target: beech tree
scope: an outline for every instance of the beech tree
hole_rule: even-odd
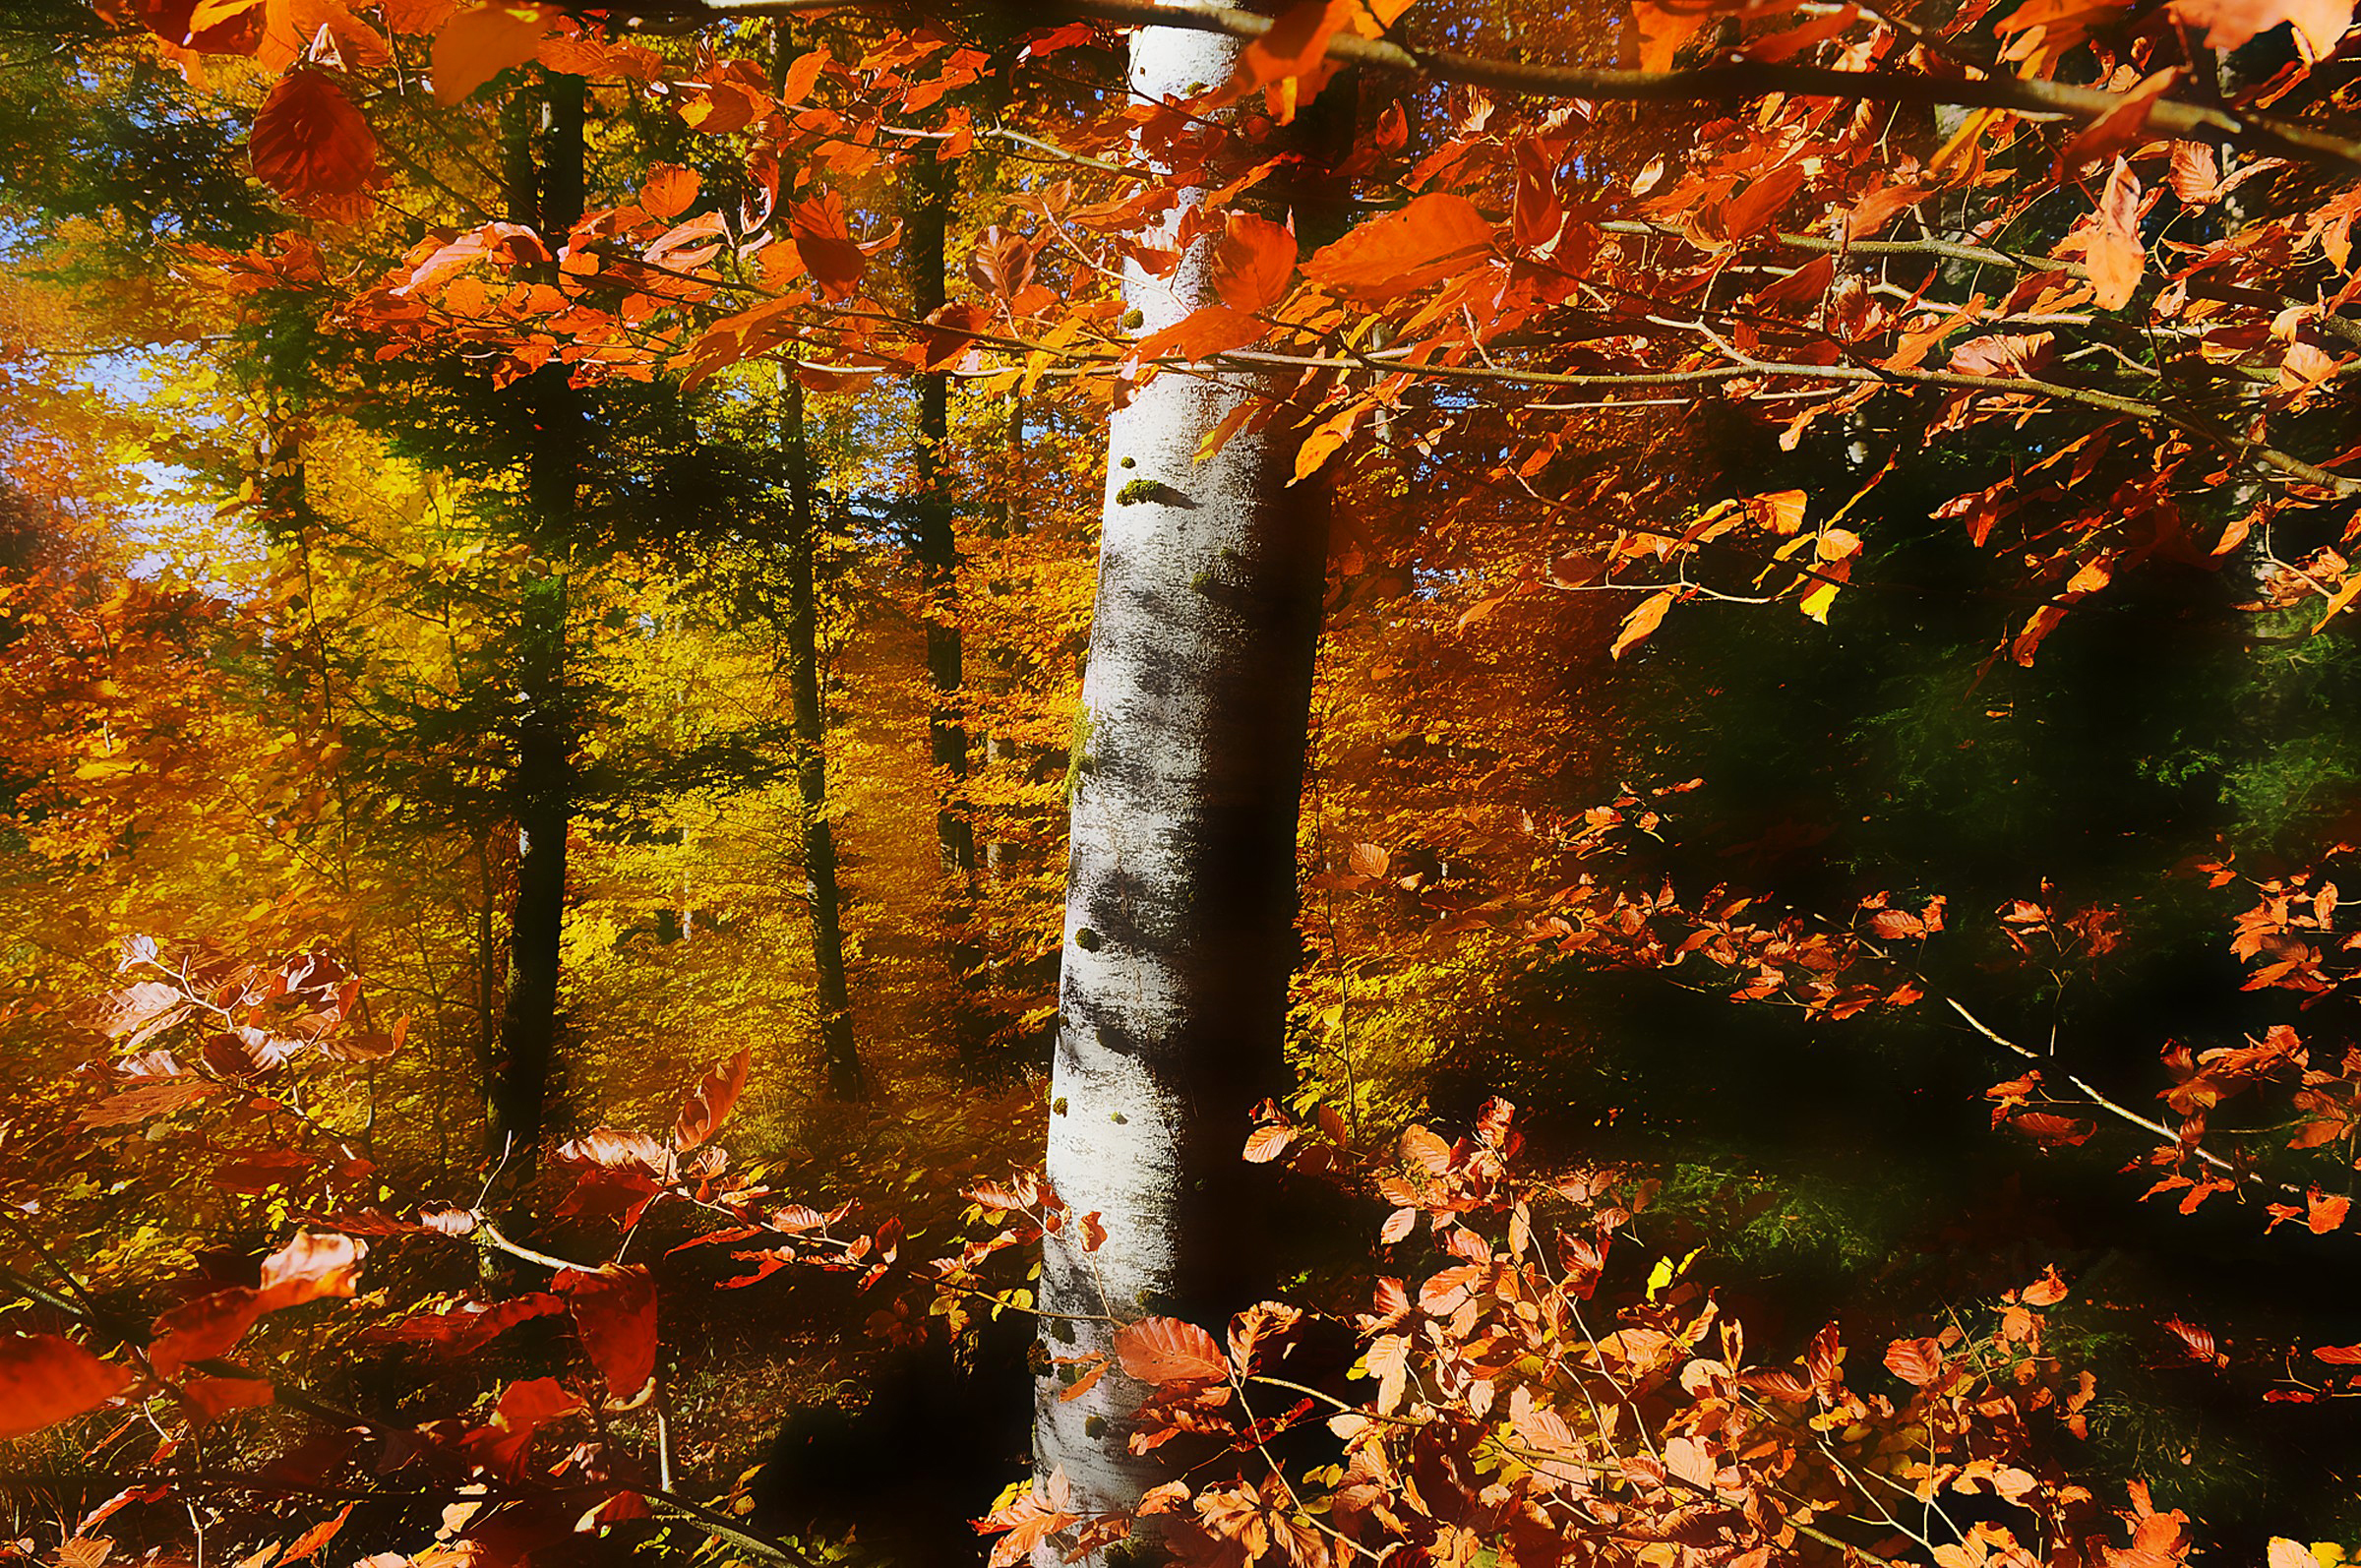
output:
[[[1876,854],[1877,835],[1820,816],[1932,814],[1929,757],[2040,753],[1995,778],[2072,771],[2017,713],[2042,680],[2073,692],[2054,716],[2117,718],[2130,685],[2089,680],[2100,629],[2184,625],[2242,647],[2329,648],[2350,633],[2355,145],[2340,127],[2349,5],[2218,0],[2063,10],[2048,0],[1948,14],[1637,4],[1627,20],[1311,0],[1278,14],[1097,0],[1036,20],[845,10],[823,45],[744,57],[746,16],[800,6],[281,6],[134,0],[117,24],[76,24],[74,91],[166,64],[249,123],[255,176],[300,222],[269,243],[195,238],[172,251],[191,323],[267,333],[256,295],[292,288],[374,365],[464,360],[532,412],[529,446],[574,428],[593,392],[712,395],[745,421],[781,376],[815,397],[929,392],[930,479],[951,476],[952,381],[1052,406],[1070,426],[1108,407],[1095,611],[1072,730],[1062,971],[1048,1082],[993,1099],[945,1089],[941,991],[910,959],[973,928],[865,920],[886,942],[834,995],[817,898],[805,911],[755,890],[713,926],[811,914],[815,1025],[788,1050],[843,1071],[837,1033],[864,967],[864,1068],[933,1092],[801,1109],[754,1038],[784,965],[748,962],[744,985],[652,1041],[609,1042],[604,1122],[578,1138],[533,1138],[528,1202],[423,1159],[375,1075],[407,1030],[378,1017],[372,973],[402,963],[303,872],[306,773],[362,779],[331,744],[281,743],[227,648],[250,614],[225,542],[145,566],[121,442],[39,448],[46,415],[94,420],[59,361],[109,350],[16,277],[42,346],[4,392],[29,496],[98,487],[89,570],[12,574],[6,604],[39,630],[5,645],[17,860],[54,952],[16,957],[1,1283],[26,1326],[0,1339],[0,1432],[51,1446],[60,1553],[102,1555],[96,1532],[302,1560],[334,1538],[422,1563],[661,1548],[702,1535],[769,1562],[817,1549],[751,1521],[740,1447],[752,1420],[710,1355],[748,1290],[841,1307],[878,1341],[1037,1313],[1035,1473],[972,1506],[1005,1566],[1109,1557],[1132,1541],[1177,1562],[2170,1568],[2221,1529],[2224,1550],[2335,1568],[2334,1463],[2361,1352],[2332,1305],[2156,1284],[2177,1246],[2225,1279],[2219,1258],[2348,1244],[2361,1056],[2352,1047],[2351,851],[2331,767],[2269,757],[2333,805],[2254,812],[2183,856],[2170,901],[2090,839],[2015,831],[2008,865]],[[1684,1066],[1767,1014],[1884,1044],[1873,1088],[1781,1062],[1714,1083],[1755,1143],[1908,1108],[1979,1179],[1916,1214],[1912,1260],[1849,1236],[1842,1292],[1729,1263],[1755,1220],[1809,1228],[1801,1180],[1701,1191],[1633,1122],[1708,1123],[1601,1070],[1584,1105],[1533,1051],[1574,995],[1651,1010],[1633,1035]],[[938,887],[953,527],[915,576],[879,554],[847,681],[875,705],[836,736],[872,889]],[[493,212],[501,105],[524,90],[582,104],[599,186]],[[792,558],[787,821],[816,888],[838,797],[822,761],[809,555]],[[1731,746],[1687,777],[1671,736],[1742,692],[1856,770],[1796,800],[1796,769]],[[628,932],[567,918],[564,876],[518,865],[482,906],[536,888],[548,970],[601,964],[645,994],[690,986]],[[2150,1010],[2153,1039],[2075,1025],[2124,953],[2211,955]],[[537,520],[586,496],[592,461],[652,495],[642,448],[556,442],[522,477]],[[2275,1434],[2271,1478],[2243,1503],[2200,1502],[2185,1473],[2223,1445],[2215,1406]],[[995,145],[972,234],[896,231],[906,190]],[[2208,1379],[2179,1453],[2135,1442],[2103,1388]],[[1919,690],[1864,694],[1844,639],[1944,641]],[[714,627],[651,708],[753,700]],[[602,658],[656,639],[658,554],[609,602]],[[214,407],[184,369],[155,416],[201,443]],[[1329,1208],[1281,1272],[1271,1192]],[[540,753],[581,773],[617,750],[575,731]],[[249,1435],[272,1469],[222,1469],[212,1423]],[[522,709],[555,733],[549,662],[525,665]],[[1007,1146],[1047,1130],[1047,1171],[1000,1172]],[[1673,994],[1750,1009],[1725,1036]]]
[[[1237,434],[1206,457],[1207,440],[1241,415],[1260,412],[1277,388],[1248,374],[1166,372],[1124,390],[1111,418],[1096,604],[1074,752],[1067,910],[1046,1175],[1061,1198],[1098,1225],[1046,1236],[1040,1300],[1052,1358],[1111,1355],[1114,1325],[1183,1305],[1218,1313],[1249,1304],[1267,1261],[1253,1216],[1261,1199],[1236,1156],[1237,1128],[1253,1103],[1285,1089],[1282,1041],[1295,949],[1297,814],[1329,529],[1324,486],[1294,484],[1294,454],[1275,431]],[[1129,1456],[1122,1437],[1142,1386],[1116,1373],[1073,1401],[1056,1376],[1045,1376],[1035,1455],[1043,1479],[1061,1470],[1082,1513],[1130,1510],[1168,1467]],[[1182,188],[1159,236],[1177,255],[1167,276],[1131,261],[1122,295],[1143,340],[1246,288],[1218,231],[1187,238],[1203,192]],[[1239,46],[1222,37],[1150,27],[1133,38],[1129,88],[1145,103],[1165,103],[1233,74]],[[1239,217],[1255,239],[1278,226],[1266,217]],[[1151,143],[1139,154],[1152,165],[1166,155]]]

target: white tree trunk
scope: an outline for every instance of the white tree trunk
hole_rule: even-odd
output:
[[[1295,955],[1296,823],[1326,545],[1325,494],[1314,484],[1288,488],[1294,447],[1283,417],[1267,437],[1243,433],[1200,464],[1199,441],[1243,400],[1275,392],[1256,377],[1165,372],[1113,414],[1095,617],[1075,746],[1069,878],[1047,1174],[1074,1214],[1097,1213],[1109,1239],[1088,1255],[1073,1225],[1047,1240],[1040,1294],[1047,1350],[1063,1358],[1108,1352],[1113,1330],[1097,1317],[1190,1316],[1214,1330],[1262,1289],[1261,1201],[1240,1157],[1253,1101],[1282,1087],[1287,986]],[[1056,1374],[1040,1381],[1034,1456],[1040,1477],[1061,1468],[1083,1511],[1124,1510],[1170,1471],[1126,1450],[1127,1417],[1144,1391],[1117,1370],[1069,1403]],[[1229,78],[1237,44],[1205,33],[1151,28],[1133,35],[1131,85],[1146,100],[1190,93]],[[1208,242],[1196,244],[1170,280],[1128,269],[1124,291],[1144,336],[1211,301]]]

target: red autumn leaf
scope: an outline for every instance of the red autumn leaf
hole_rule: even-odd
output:
[[[1190,1323],[1168,1317],[1150,1317],[1118,1330],[1114,1347],[1125,1373],[1139,1381],[1152,1384],[1180,1383],[1218,1380],[1227,1377],[1227,1361],[1223,1348],[1210,1333]]]
[[[1672,5],[1658,5],[1649,0],[1636,0],[1632,10],[1633,24],[1639,37],[1639,62],[1642,70],[1659,73],[1668,70],[1681,45],[1691,37],[1710,14],[1712,7],[1678,0]]]
[[[1299,256],[1296,235],[1281,223],[1252,214],[1233,211],[1225,215],[1225,233],[1214,250],[1209,278],[1222,303],[1237,311],[1251,314],[1268,309],[1285,297]]]
[[[965,356],[975,339],[992,325],[992,314],[988,307],[973,301],[957,301],[945,305],[931,313],[916,333],[926,368],[930,370],[943,370],[955,365]]]
[[[853,298],[867,262],[851,235],[840,194],[828,189],[812,200],[790,204],[790,231],[805,266],[829,298],[839,302]]]
[[[215,1419],[233,1410],[268,1407],[274,1402],[275,1392],[272,1382],[261,1378],[223,1378],[192,1373],[183,1382],[181,1392],[205,1419]]]
[[[1944,1357],[1940,1342],[1932,1338],[1892,1341],[1885,1354],[1884,1364],[1897,1376],[1916,1387],[1927,1387],[1937,1381],[1943,1371]]]
[[[149,1350],[150,1362],[159,1377],[173,1378],[189,1363],[211,1359],[232,1347],[261,1316],[260,1293],[250,1288],[238,1287],[206,1295],[160,1314],[154,1322],[155,1337]]]
[[[2141,186],[2123,156],[2117,155],[2097,207],[2096,221],[2089,236],[2086,260],[2094,293],[2094,302],[2100,309],[2120,309],[2135,293],[2147,260],[2139,229]]]
[[[532,61],[558,14],[554,7],[527,3],[481,5],[455,15],[436,34],[431,51],[433,90],[438,104],[454,105],[505,70]]]
[[[1610,658],[1619,659],[1629,649],[1645,639],[1659,627],[1673,601],[1673,591],[1665,590],[1650,595],[1627,614],[1610,647]]]
[[[1382,878],[1386,874],[1390,864],[1390,855],[1382,847],[1364,842],[1356,842],[1348,854],[1348,863],[1355,874],[1371,878]]]
[[[2315,1186],[2307,1195],[2306,1225],[2314,1234],[2325,1235],[2341,1227],[2347,1219],[2351,1201],[2348,1196],[2325,1194]]]
[[[1400,210],[1360,225],[1302,262],[1306,277],[1344,292],[1382,297],[1419,287],[1486,252],[1494,240],[1493,224],[1466,198],[1452,193],[1434,192],[1419,197]]]
[[[128,1368],[102,1359],[79,1344],[59,1336],[12,1334],[0,1338],[0,1440],[21,1437],[95,1408],[130,1385],[136,1375]]]
[[[492,1303],[466,1302],[449,1311],[416,1314],[383,1329],[372,1329],[370,1337],[428,1346],[452,1356],[470,1354],[517,1323],[567,1310],[565,1301],[548,1293],[531,1293]]]
[[[1806,175],[1800,165],[1789,163],[1773,169],[1754,180],[1745,189],[1722,205],[1721,215],[1725,232],[1729,238],[1736,239],[1751,235],[1771,222],[1802,187]]]
[[[1243,1151],[1243,1159],[1250,1163],[1266,1163],[1279,1157],[1296,1137],[1296,1128],[1280,1124],[1258,1126],[1249,1136]]]
[[[2361,1365],[2361,1343],[2352,1346],[2316,1348],[2310,1353],[2314,1357],[2328,1364]]]
[[[729,1116],[746,1085],[751,1063],[751,1050],[742,1049],[737,1055],[709,1071],[684,1102],[672,1136],[675,1149],[686,1152],[709,1138]]]
[[[1254,342],[1269,330],[1261,320],[1218,303],[1197,309],[1172,325],[1138,340],[1132,354],[1141,361],[1169,359],[1200,361]]]
[[[212,1092],[207,1084],[192,1077],[178,1077],[124,1089],[81,1113],[79,1119],[85,1127],[124,1125],[176,1112]]]
[[[322,1298],[353,1297],[359,1264],[366,1251],[365,1243],[343,1235],[319,1236],[300,1230],[294,1238],[263,1263],[261,1288],[235,1287],[211,1293],[161,1314],[155,1321],[156,1337],[148,1354],[159,1377],[172,1378],[191,1363],[207,1360],[233,1347],[263,1314]]]
[[[1381,1228],[1379,1235],[1381,1242],[1389,1245],[1398,1242],[1407,1236],[1415,1227],[1419,1212],[1416,1208],[1402,1207],[1391,1212]]]
[[[614,1398],[627,1399],[638,1393],[653,1374],[657,1348],[656,1290],[648,1270],[642,1265],[615,1265],[595,1271],[568,1270],[558,1275],[554,1288],[568,1299],[579,1338]]]
[[[2011,1127],[2036,1142],[2044,1144],[2078,1146],[2089,1139],[2095,1131],[2095,1123],[2053,1113],[2033,1112],[2011,1116],[2009,1123]]]
[[[688,210],[695,201],[700,187],[700,178],[696,171],[672,163],[658,163],[652,167],[640,190],[638,205],[651,218],[670,220]]]
[[[257,178],[291,202],[302,203],[325,198],[350,197],[366,188],[377,170],[377,139],[365,119],[344,95],[329,73],[306,67],[297,69],[277,83],[253,120],[249,150]]]

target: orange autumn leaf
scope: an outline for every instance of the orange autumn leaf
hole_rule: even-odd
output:
[[[670,220],[688,210],[698,194],[700,178],[696,171],[671,163],[658,163],[651,169],[640,190],[639,207],[652,218]]]
[[[1619,660],[1626,651],[1645,639],[1660,626],[1673,599],[1672,590],[1664,590],[1651,595],[1634,608],[1625,618],[1610,647],[1610,656]]]
[[[1230,90],[1241,94],[1286,78],[1307,76],[1322,63],[1330,38],[1351,21],[1355,0],[1300,0],[1277,15],[1267,32],[1249,41],[1241,52]]]
[[[1223,303],[1234,310],[1250,314],[1267,309],[1285,297],[1299,256],[1296,236],[1283,224],[1250,213],[1232,212],[1225,215],[1225,232],[1213,255],[1210,280]]]
[[[2141,186],[2120,153],[2114,161],[2096,210],[2096,224],[2089,234],[2086,259],[2098,308],[2110,310],[2121,308],[2135,294],[2146,264],[2145,248],[2139,233]]]
[[[2203,43],[2213,49],[2232,50],[2285,23],[2292,24],[2293,30],[2313,59],[2325,58],[2334,47],[2354,18],[2352,0],[2173,0],[2168,9],[2173,20],[2187,27],[2207,29]]]
[[[1132,353],[1141,361],[1168,359],[1198,361],[1255,342],[1268,330],[1261,320],[1218,303],[1202,307],[1178,322],[1139,340]]]
[[[1228,1363],[1223,1349],[1210,1333],[1190,1323],[1168,1317],[1151,1317],[1120,1329],[1115,1337],[1115,1350],[1126,1374],[1142,1382],[1154,1384],[1215,1380],[1227,1377]]]
[[[532,60],[555,21],[555,10],[538,4],[482,5],[454,16],[435,36],[431,52],[434,94],[438,103],[447,107],[459,102],[502,72]]]
[[[1304,261],[1303,271],[1312,280],[1348,293],[1381,297],[1414,289],[1476,258],[1489,248],[1495,235],[1491,221],[1467,198],[1450,192],[1433,192],[1419,197],[1400,210],[1360,225]]]

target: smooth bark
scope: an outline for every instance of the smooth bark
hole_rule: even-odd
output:
[[[1242,402],[1284,390],[1230,372],[1159,375],[1113,413],[1095,617],[1075,749],[1067,909],[1048,1156],[1048,1176],[1074,1213],[1098,1213],[1109,1239],[1089,1254],[1072,1225],[1047,1239],[1040,1295],[1049,1353],[1064,1357],[1109,1351],[1112,1318],[1185,1315],[1215,1328],[1264,1290],[1268,1246],[1256,1224],[1268,1198],[1239,1156],[1254,1101],[1281,1088],[1287,989],[1296,949],[1296,828],[1327,535],[1325,493],[1314,484],[1290,487],[1293,449],[1282,417],[1271,435],[1244,432],[1200,463],[1199,441]],[[1080,1508],[1125,1510],[1168,1473],[1165,1461],[1128,1454],[1125,1420],[1144,1391],[1117,1370],[1070,1402],[1054,1374],[1038,1382],[1035,1459],[1041,1477],[1061,1468]],[[1132,90],[1149,102],[1229,77],[1236,44],[1207,34],[1149,28],[1133,36]],[[1127,268],[1124,293],[1144,336],[1211,301],[1208,242],[1197,243],[1169,280]]]

